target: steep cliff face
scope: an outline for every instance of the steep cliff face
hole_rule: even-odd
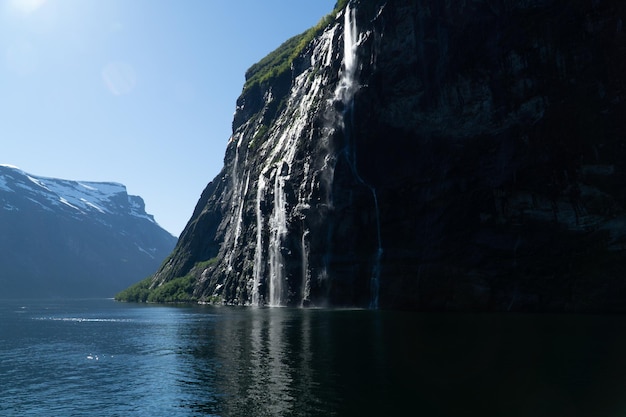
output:
[[[153,288],[188,273],[197,263],[213,259],[211,266],[195,270],[194,296],[199,300],[258,305],[323,305],[438,310],[626,310],[626,281],[623,277],[626,219],[624,190],[626,161],[626,4],[616,0],[573,1],[541,0],[528,1],[488,0],[449,2],[430,0],[350,0],[294,59],[289,70],[246,85],[239,100],[222,172],[207,186],[173,254],[153,278]]]

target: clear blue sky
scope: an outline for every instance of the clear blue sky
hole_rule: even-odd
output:
[[[189,219],[204,187],[221,170],[236,100],[242,89],[246,69],[289,38],[311,27],[332,10],[336,0],[237,0],[0,0],[0,163],[16,165],[30,174],[76,180],[119,182],[126,185],[129,193],[143,197],[148,211],[165,229],[178,236]]]

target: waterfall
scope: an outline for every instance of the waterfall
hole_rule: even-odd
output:
[[[374,255],[372,271],[370,281],[370,308],[378,309],[381,263],[383,251],[380,228],[380,214],[376,189],[365,181],[358,172],[355,141],[351,134],[353,126],[354,95],[358,87],[356,81],[358,62],[356,53],[358,44],[358,32],[355,11],[349,3],[346,8],[344,14],[344,67],[335,97],[344,103],[343,120],[343,125],[346,142],[344,153],[349,165],[356,180],[369,189],[372,195],[376,220],[376,227],[377,247]]]
[[[284,265],[284,261],[282,253],[282,245],[284,237],[288,232],[287,228],[286,209],[286,197],[284,189],[284,183],[285,179],[280,172],[280,168],[277,168],[275,173],[274,190],[274,209],[271,223],[269,251],[270,273],[269,292],[270,290],[269,302],[270,306],[280,306],[283,302],[283,284],[285,276]]]
[[[344,15],[344,63],[346,76],[350,82],[353,82],[356,68],[356,45],[358,33],[355,15],[355,10],[350,7],[348,3]]]
[[[337,32],[342,25],[336,25],[323,35],[311,57],[311,67],[294,78],[289,98],[284,99],[285,107],[278,119],[281,127],[269,132],[268,137],[256,152],[264,153],[262,171],[257,183],[256,214],[257,229],[253,276],[249,283],[251,305],[281,306],[296,301],[289,285],[299,278],[301,282],[300,301],[303,306],[310,300],[312,272],[309,265],[310,229],[301,229],[300,245],[293,239],[287,238],[292,231],[289,226],[300,208],[308,206],[313,195],[313,181],[309,193],[302,191],[300,203],[293,206],[288,199],[289,191],[295,189],[291,170],[300,163],[297,157],[298,146],[306,135],[313,139],[312,118],[317,110],[328,78],[316,75],[320,66],[332,68],[332,51]],[[345,30],[343,39],[344,53],[344,63],[334,95],[335,100],[344,103],[346,109],[350,106],[358,85],[356,78],[358,63],[356,56],[358,41],[358,35],[354,7],[349,4],[344,13]],[[323,190],[328,194],[325,203],[332,205],[332,180],[337,153],[333,152],[333,156],[325,158],[319,180],[327,186]],[[294,254],[296,244],[301,252],[301,277],[290,276],[298,271],[288,262]],[[333,110],[334,127],[345,129],[345,114],[336,111],[332,105],[328,108]],[[325,256],[323,269],[316,278],[324,280],[330,260]],[[242,239],[242,232],[235,229],[235,244]],[[234,211],[233,219],[238,222],[238,212]],[[247,189],[249,185],[240,184],[243,189]]]
[[[236,225],[234,241],[233,250],[237,247],[240,236],[241,236],[243,219],[244,203],[249,187],[250,177],[250,173],[247,173],[245,185],[238,201],[238,209]]]
[[[261,173],[258,180],[257,188],[256,211],[256,242],[253,277],[253,283],[251,301],[252,305],[258,306],[262,304],[262,299],[259,290],[261,280],[264,271],[263,264],[263,230],[264,222],[262,210],[262,201],[264,197],[265,185],[264,173]]]
[[[233,259],[238,246],[240,237],[242,232],[243,214],[245,204],[244,203],[248,192],[250,177],[250,173],[246,174],[245,186],[238,182],[236,187],[234,188],[234,192],[231,217],[231,225],[234,221],[235,230],[232,240],[232,244],[231,249],[227,256],[227,269],[230,273],[233,269]]]
[[[243,205],[243,196],[241,196],[241,185],[238,174],[239,158],[239,152],[243,137],[240,137],[235,148],[235,156],[231,172],[231,187],[233,191],[233,203],[231,206],[231,217],[230,221],[232,225],[235,221],[235,213],[239,211],[239,207]],[[235,236],[232,240],[232,250],[226,255],[227,271],[230,272],[233,270],[233,258],[237,243],[237,233],[235,230]],[[239,224],[236,224],[237,228],[241,228]],[[231,141],[235,139],[232,136]]]
[[[335,92],[335,100],[342,101],[345,105],[350,103],[358,86],[355,82],[355,77],[358,64],[356,55],[356,51],[358,42],[358,33],[355,15],[355,10],[348,4],[344,12],[344,23],[343,46],[344,50],[343,63],[344,63],[337,90]]]
[[[266,192],[258,190],[257,205],[257,244],[255,259],[253,286],[257,288],[254,302],[274,306],[283,306],[294,301],[288,298],[293,295],[288,286],[294,277],[288,275],[295,271],[286,267],[286,256],[293,256],[292,239],[286,240],[290,232],[288,219],[293,219],[294,210],[309,204],[305,196],[297,205],[292,205],[288,198],[288,191],[295,189],[292,174],[293,169],[299,165],[297,154],[300,141],[313,138],[312,122],[325,86],[323,77],[315,76],[318,69],[320,60],[332,45],[333,37],[331,31],[316,48],[312,55],[310,68],[300,74],[293,80],[290,95],[285,100],[285,107],[277,121],[281,127],[268,132],[268,137],[257,151],[265,153],[264,158],[265,163],[262,169],[263,182],[259,181],[259,187],[267,188],[267,206],[272,208],[268,218],[263,219],[261,205]],[[264,223],[266,227],[265,234],[261,231]],[[264,288],[260,285],[264,282],[268,283]],[[268,289],[259,292],[259,287]],[[268,189],[273,183],[272,192]],[[310,201],[312,191],[308,193]],[[268,198],[271,193],[274,199]],[[302,255],[308,258],[308,253]],[[314,61],[319,63],[313,66]]]

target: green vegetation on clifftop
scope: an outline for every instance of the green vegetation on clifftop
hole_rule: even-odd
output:
[[[315,26],[304,32],[289,39],[276,49],[258,62],[250,67],[245,73],[246,81],[244,87],[244,92],[256,85],[264,83],[271,79],[278,77],[290,69],[293,61],[315,37],[323,31],[336,17],[339,11],[343,9],[347,4],[349,0],[339,0],[336,4],[332,12],[320,20]]]

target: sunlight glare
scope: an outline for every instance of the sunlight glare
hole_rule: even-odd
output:
[[[30,14],[38,10],[48,0],[11,0],[11,6],[16,10],[24,14]]]

